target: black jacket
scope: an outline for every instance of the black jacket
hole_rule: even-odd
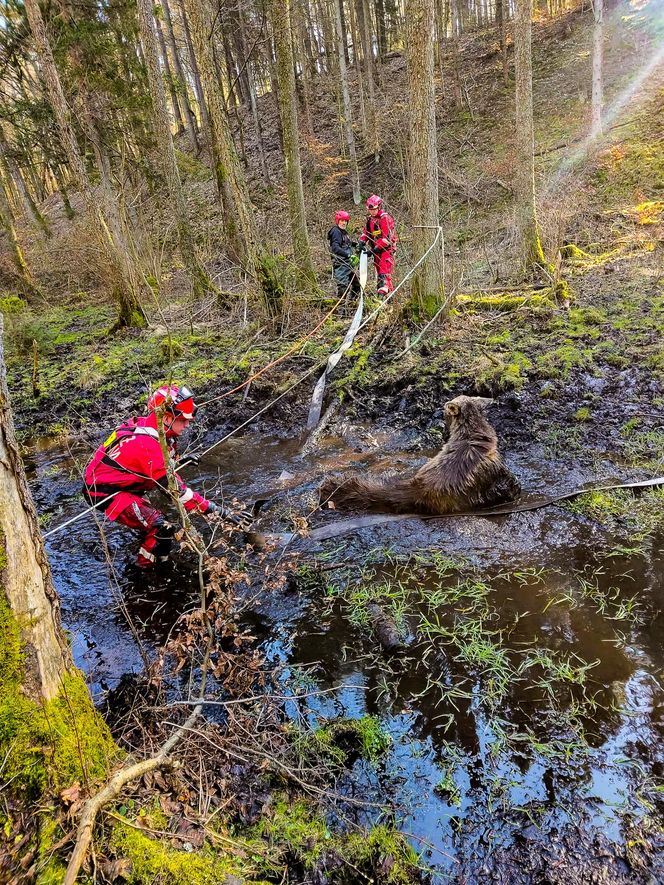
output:
[[[335,224],[329,231],[327,235],[332,259],[333,266],[341,264],[347,264],[353,252],[354,244],[346,230],[343,230]]]

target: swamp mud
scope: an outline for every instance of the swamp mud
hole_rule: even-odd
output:
[[[631,492],[497,518],[462,517],[436,522],[411,520],[375,527],[316,546],[304,537],[291,546],[300,553],[292,580],[283,589],[262,593],[251,587],[245,619],[269,664],[282,667],[285,713],[294,728],[315,732],[342,718],[378,724],[375,753],[348,754],[336,791],[383,805],[382,813],[354,808],[346,812],[355,822],[368,825],[388,818],[407,834],[419,857],[424,882],[608,883],[664,881],[662,842],[664,696],[661,685],[664,631],[664,535],[646,515],[662,507],[661,491],[652,490],[635,497]],[[90,516],[47,540],[48,551],[76,661],[85,670],[97,701],[127,673],[142,670],[141,653],[122,613],[125,606],[149,655],[166,639],[178,615],[196,606],[197,580],[183,560],[148,578],[132,573],[133,545],[126,531],[107,524],[107,546],[102,545],[95,519]],[[316,527],[340,518],[333,510],[315,511],[319,480],[330,471],[419,466],[435,449],[422,451],[412,435],[347,424],[339,437],[325,437],[316,451],[301,458],[300,442],[255,434],[223,444],[188,477],[216,499],[265,500],[256,523],[260,531],[289,532],[303,527],[302,516]],[[506,452],[506,462],[528,494],[551,494],[601,481],[639,478],[600,456],[579,464],[545,446]],[[47,531],[82,509],[78,462],[87,454],[34,445],[27,458],[33,491]]]

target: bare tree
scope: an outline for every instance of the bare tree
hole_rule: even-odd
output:
[[[205,0],[185,0],[185,10],[190,22],[192,37],[206,100],[211,128],[211,142],[216,179],[224,210],[224,225],[229,244],[237,260],[248,269],[253,267],[257,238],[253,213],[244,178],[235,150],[225,108],[221,86],[215,72],[212,41],[212,27],[203,4]]]
[[[11,249],[12,257],[19,278],[23,286],[29,293],[35,291],[37,287],[34,278],[25,258],[17,236],[14,215],[7,196],[7,181],[4,176],[0,176],[0,224],[7,235]]]
[[[186,127],[192,150],[198,152],[197,126],[194,114],[192,110],[187,87],[187,82],[183,68],[175,36],[170,7],[167,0],[163,1],[162,7],[165,19],[167,34],[174,66],[174,72],[177,79],[178,96],[181,100],[186,123]],[[155,18],[158,24],[157,15]]]
[[[423,256],[436,235],[439,222],[439,201],[437,143],[435,111],[434,64],[434,0],[405,0],[407,65],[408,69],[410,150],[409,155],[411,220],[413,227],[413,258],[416,262]],[[425,316],[433,316],[444,293],[443,252],[438,242],[413,277],[413,304],[418,312]]]
[[[368,91],[368,124],[370,139],[375,161],[379,162],[381,145],[379,132],[375,93],[376,73],[376,67],[373,52],[371,25],[371,19],[368,0],[356,0],[356,9],[358,17],[358,25],[360,29]]]
[[[200,295],[214,287],[196,254],[195,245],[184,197],[168,116],[163,80],[160,71],[157,39],[150,0],[138,0],[138,17],[141,40],[145,60],[152,105],[155,136],[157,144],[159,164],[170,195],[175,222],[177,227],[180,250],[195,296]]]
[[[295,84],[290,12],[290,0],[270,0],[270,19],[275,43],[276,61],[276,75],[278,90],[278,101],[282,128],[293,246],[296,262],[305,276],[313,280],[315,276],[307,231],[299,147],[297,110],[295,102]]]
[[[515,137],[516,157],[514,178],[516,205],[515,218],[521,259],[524,269],[529,269],[535,264],[544,264],[544,257],[540,240],[536,213],[534,167],[534,126],[533,119],[531,30],[532,26],[532,0],[515,0],[514,32],[516,121]]]
[[[81,189],[89,214],[96,222],[101,243],[109,259],[115,278],[114,290],[119,303],[119,325],[143,325],[144,315],[140,300],[140,278],[127,242],[118,213],[114,209],[114,201],[105,201],[101,206],[94,193],[76,139],[72,123],[72,114],[66,100],[47,35],[38,0],[25,0],[25,7],[48,96],[61,138],[61,146]],[[104,185],[105,194],[111,190],[110,182],[106,181]],[[106,170],[102,168],[99,172],[103,179]]]
[[[598,137],[602,132],[603,70],[603,0],[593,0],[594,25],[593,34],[592,79],[592,110],[591,137]]]
[[[347,48],[345,32],[341,16],[341,6],[342,0],[333,0],[334,4],[335,20],[337,39],[339,68],[342,94],[343,110],[342,126],[349,158],[352,186],[353,201],[355,205],[359,205],[361,197],[358,166],[355,142],[352,125],[353,121],[347,70],[346,55]]]

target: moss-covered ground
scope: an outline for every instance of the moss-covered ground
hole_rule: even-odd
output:
[[[554,267],[549,277],[522,284],[503,258],[509,246],[512,93],[502,87],[493,59],[478,80],[484,91],[473,113],[442,107],[442,151],[454,170],[444,191],[447,250],[460,290],[446,319],[435,324],[404,357],[404,321],[391,309],[357,341],[337,370],[331,391],[351,410],[360,395],[362,418],[391,425],[434,413],[449,396],[461,391],[516,398],[527,410],[529,438],[545,439],[571,456],[581,448],[605,451],[608,438],[621,463],[663,472],[664,292],[662,285],[662,203],[664,106],[661,80],[654,76],[597,150],[587,152],[578,160],[573,184],[562,177],[558,144],[581,136],[588,111],[575,78],[584,77],[590,34],[588,18],[577,16],[571,36],[562,43],[542,25],[535,44],[537,169],[546,252]],[[253,302],[248,322],[236,306],[232,318],[217,310],[182,309],[168,329],[157,317],[148,329],[110,333],[116,318],[114,305],[96,293],[72,292],[60,298],[29,304],[7,291],[0,300],[6,323],[9,381],[20,431],[24,436],[76,429],[141,409],[149,390],[169,378],[190,384],[204,399],[222,392],[288,351],[322,318],[326,306],[289,290],[279,305],[260,311]],[[382,870],[381,883],[413,882],[419,861],[397,831],[378,825],[368,833],[339,830],[313,802],[281,792],[280,786],[260,822],[244,829],[221,818],[196,852],[174,847],[163,816],[147,805],[142,814],[126,811],[104,821],[104,844],[114,859],[129,861],[125,878],[133,883],[217,883],[231,875],[248,882],[281,881],[286,866],[339,883],[366,881]],[[83,681],[75,672],[65,680],[60,698],[41,708],[20,694],[21,653],[17,626],[0,600],[0,753],[2,781],[39,809],[32,839],[40,883],[61,881],[62,862],[50,849],[60,838],[58,792],[76,783],[95,785],[118,760],[117,750],[91,706]],[[661,524],[662,493],[646,492],[635,506],[631,493],[591,493],[569,505],[575,512],[606,525],[620,521],[635,545]],[[229,399],[234,413],[251,414],[271,393],[281,391],[340,343],[349,319],[335,317],[286,361],[255,383],[246,406]],[[361,752],[374,762],[385,748],[385,736],[371,716],[353,726]],[[343,763],[339,726],[330,723],[314,734],[304,749]],[[476,655],[503,676],[496,647],[458,633],[458,654]],[[609,52],[608,105],[628,83],[619,39]],[[5,805],[1,820],[7,845],[16,842],[21,817]],[[378,169],[369,189],[390,191],[392,180]],[[365,599],[349,599],[350,613],[361,627]],[[438,788],[456,802],[456,786],[448,771]],[[183,155],[179,158],[191,180],[203,173]],[[384,595],[396,617],[403,614],[398,597]],[[407,268],[407,235],[401,257],[400,274]],[[630,33],[639,28],[639,12],[630,23]],[[485,598],[482,587],[463,590]],[[395,407],[404,397],[413,409]]]

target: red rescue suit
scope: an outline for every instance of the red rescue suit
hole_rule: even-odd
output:
[[[394,267],[394,254],[396,249],[397,239],[394,220],[391,215],[381,210],[376,216],[369,216],[366,221],[364,230],[359,239],[363,243],[367,244],[373,250],[374,263],[377,275],[378,294],[385,295],[393,290],[392,275]]]
[[[134,418],[117,428],[98,449],[86,468],[84,494],[87,500],[94,505],[111,495],[116,496],[101,506],[108,518],[138,531],[141,536],[141,544],[136,564],[144,568],[152,566],[155,562],[167,559],[171,548],[173,531],[160,512],[151,506],[141,495],[158,486],[166,489],[166,468],[157,430],[157,417],[154,413],[144,417]],[[206,512],[210,503],[191,489],[178,477],[180,500],[186,510]],[[172,460],[176,457],[176,441],[169,441],[169,452]]]

